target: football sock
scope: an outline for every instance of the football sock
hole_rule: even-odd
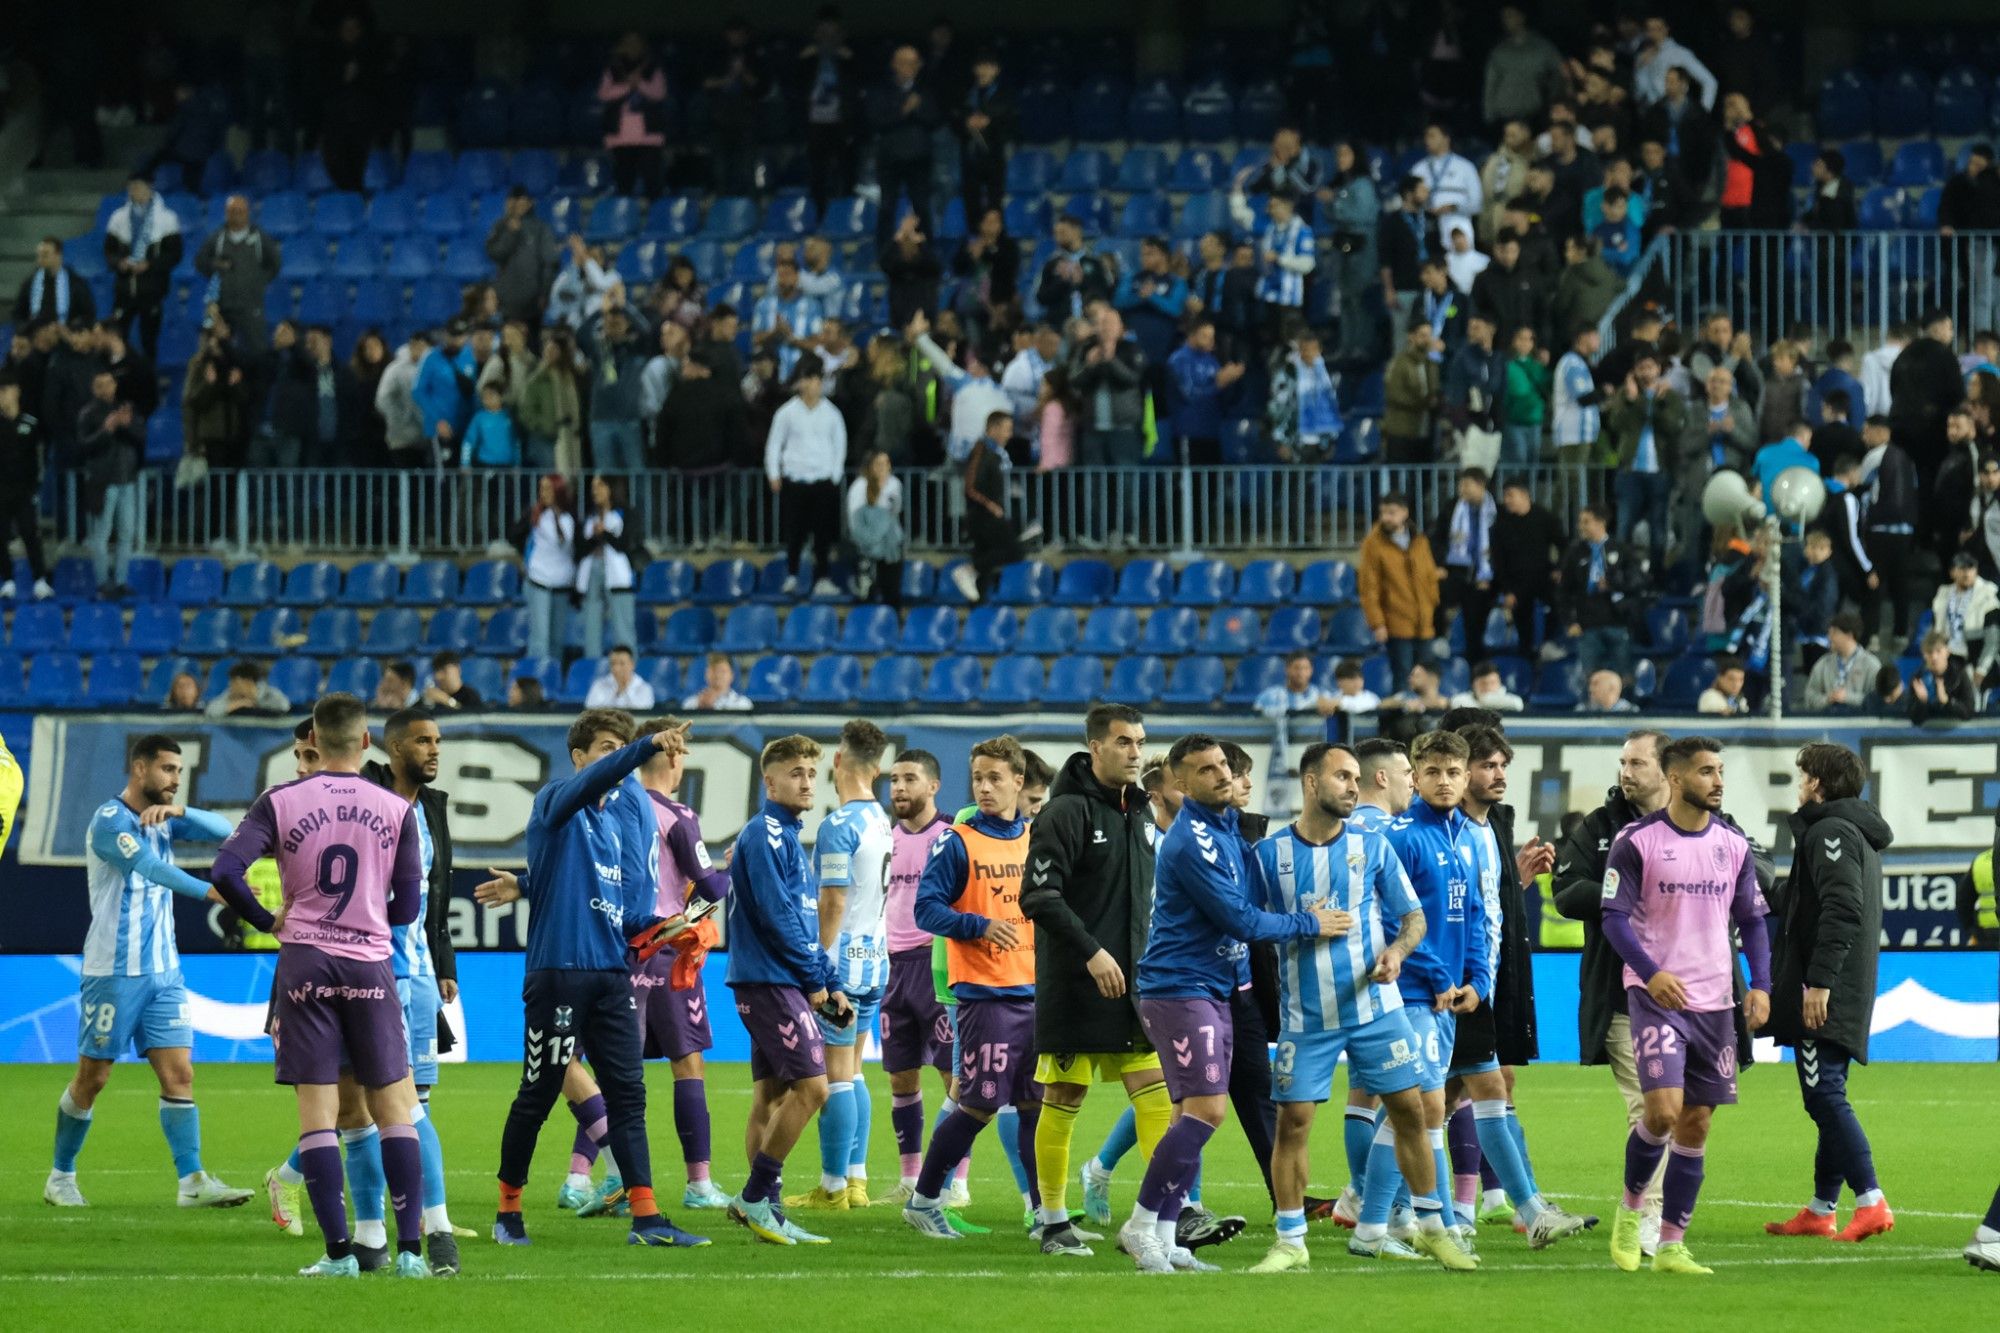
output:
[[[382,1223],[384,1216],[386,1186],[379,1130],[373,1124],[356,1129],[340,1131],[339,1137],[346,1149],[346,1163],[357,1225],[366,1222]]]
[[[921,1166],[923,1151],[923,1093],[893,1094],[891,1120],[900,1158],[900,1174],[904,1183],[914,1183]]]
[[[201,1172],[199,1113],[194,1101],[188,1099],[162,1096],[159,1101],[159,1116],[162,1129],[171,1153],[176,1174],[183,1179]]]
[[[932,1135],[934,1139],[937,1130],[958,1108],[958,1101],[948,1094],[944,1099],[932,1124]],[[954,1167],[954,1178],[961,1182],[969,1177],[969,1156]]]
[[[1663,1209],[1660,1239],[1662,1244],[1681,1241],[1692,1217],[1703,1180],[1705,1149],[1688,1147],[1674,1142],[1668,1149],[1667,1165],[1663,1185]]]
[[[1278,1239],[1285,1243],[1303,1245],[1306,1239],[1307,1229],[1303,1208],[1291,1210],[1279,1210],[1276,1215],[1276,1228]]]
[[[1172,1121],[1171,1098],[1163,1081],[1149,1085],[1130,1095],[1130,1101],[1135,1114],[1135,1126],[1138,1149],[1149,1163]],[[1068,1161],[1065,1149],[1064,1172],[1066,1177]]]
[[[296,1145],[285,1162],[280,1164],[275,1173],[280,1182],[289,1185],[302,1185],[304,1178],[299,1165],[300,1159]]]
[[[497,1211],[503,1214],[520,1214],[522,1190],[519,1186],[511,1185],[502,1180],[499,1184],[499,1199]]]
[[[768,1200],[775,1203],[778,1184],[782,1171],[782,1163],[760,1151],[754,1155],[749,1176],[741,1196],[744,1201],[753,1203]]]
[[[843,1192],[846,1186],[846,1167],[853,1139],[854,1119],[853,1085],[851,1081],[829,1082],[827,1099],[820,1111],[818,1126],[821,1152],[822,1188],[829,1193]]]
[[[65,1174],[73,1174],[77,1157],[90,1128],[93,1111],[76,1107],[67,1086],[59,1099],[53,1163],[54,1171]]]
[[[588,1178],[600,1152],[608,1124],[606,1106],[601,1093],[595,1093],[583,1101],[570,1103],[570,1108],[578,1127],[573,1143],[570,1173]]]
[[[1445,1144],[1445,1131],[1443,1125],[1426,1131],[1435,1165],[1434,1185],[1429,1197],[1442,1202],[1449,1187],[1450,1175],[1449,1157]],[[1414,1207],[1415,1193],[1404,1180],[1399,1195],[1398,1204]]]
[[[1818,1195],[1817,1190],[1808,1205],[1808,1211],[1817,1216],[1832,1216],[1836,1212],[1837,1200],[1830,1200]]]
[[[1031,1102],[1024,1106],[1015,1108],[1014,1124],[1015,1154],[1022,1159],[1021,1181],[1021,1192],[1028,1202],[1028,1207],[1039,1210],[1043,1204],[1041,1186],[1035,1175],[1035,1132],[1042,1127],[1042,1103]]]
[[[1473,1111],[1470,1103],[1462,1103],[1449,1116],[1446,1123],[1447,1143],[1452,1173],[1448,1186],[1455,1211],[1462,1221],[1473,1221],[1473,1208],[1484,1163],[1478,1135],[1473,1124]],[[1438,1188],[1441,1193],[1447,1188],[1447,1182],[1439,1181]]]
[[[382,1165],[390,1199],[394,1207],[397,1248],[405,1253],[420,1254],[423,1235],[424,1190],[423,1167],[417,1132],[411,1124],[393,1124],[381,1127],[379,1135]]]
[[[942,1192],[945,1180],[956,1163],[968,1157],[973,1142],[985,1124],[962,1109],[956,1110],[935,1129],[918,1176],[917,1193],[920,1198],[935,1200]]]
[[[1114,1171],[1120,1162],[1137,1144],[1136,1118],[1134,1109],[1129,1104],[1120,1114],[1097,1153],[1095,1159],[1099,1167],[1106,1173]]]
[[[421,1098],[412,1113],[413,1126],[417,1137],[422,1169],[424,1203],[423,1214],[423,1228],[426,1234],[449,1230],[451,1225],[446,1205],[446,1185],[441,1143],[436,1127],[429,1114],[427,1098]]]
[[[1043,1101],[1037,1127],[1034,1150],[1042,1206],[1055,1216],[1067,1219],[1067,1188],[1075,1123],[1080,1108]]]
[[[858,1075],[853,1081],[852,1092],[854,1107],[853,1127],[846,1174],[850,1182],[867,1180],[867,1154],[872,1122],[872,1097],[865,1076]]]
[[[1445,1211],[1443,1204],[1436,1195],[1414,1196],[1412,1201],[1415,1218],[1420,1229],[1429,1232],[1441,1231],[1444,1227]]]
[[[1387,1227],[1395,1197],[1403,1183],[1395,1152],[1395,1133],[1387,1115],[1383,1114],[1375,1130],[1366,1171],[1360,1222],[1374,1227]]]
[[[1858,1207],[1870,1207],[1883,1202],[1885,1196],[1880,1187],[1858,1193],[1855,1200]]]
[[[324,1238],[327,1256],[336,1259],[346,1258],[350,1252],[350,1236],[337,1135],[331,1129],[302,1134],[299,1144],[299,1157],[312,1210]]]
[[[1025,1196],[1030,1193],[1031,1182],[1023,1160],[1023,1154],[1020,1144],[1021,1125],[1018,1110],[1013,1106],[1005,1106],[998,1111],[994,1122],[1001,1148],[1015,1179],[1018,1191]]]
[[[1137,1196],[1134,1218],[1144,1210],[1163,1222],[1178,1218],[1187,1189],[1201,1160],[1202,1152],[1214,1131],[1214,1127],[1192,1115],[1185,1115],[1173,1123],[1151,1156]]]
[[[1995,1194],[1983,1219],[1982,1225],[1989,1233],[2000,1233],[2000,1188],[1996,1190]],[[1994,1234],[1981,1238],[1988,1241],[2000,1239],[2000,1234]]]
[[[1514,1140],[1522,1163],[1527,1172],[1529,1186],[1532,1191],[1538,1194],[1539,1188],[1520,1119],[1514,1104],[1510,1100],[1506,1105],[1507,1122],[1510,1133]],[[1496,1179],[1488,1184],[1487,1188],[1497,1188],[1501,1183]]]
[[[651,1186],[632,1186],[628,1191],[628,1203],[631,1215],[635,1222],[639,1219],[657,1217],[659,1212],[654,1191]]]
[[[680,1142],[684,1161],[690,1168],[701,1167],[701,1174],[698,1178],[690,1171],[690,1179],[707,1179],[707,1165],[712,1157],[710,1115],[705,1094],[705,1081],[700,1078],[674,1081],[673,1110],[675,1130]]]
[[[1626,1143],[1623,1204],[1627,1209],[1637,1210],[1642,1207],[1644,1194],[1666,1151],[1667,1137],[1653,1135],[1642,1121],[1633,1126]]]
[[[1519,1149],[1507,1125],[1505,1101],[1496,1099],[1480,1101],[1473,1105],[1474,1122],[1482,1156],[1491,1161],[1509,1197],[1525,1221],[1532,1223],[1545,1206],[1533,1192],[1526,1167],[1520,1158]]]
[[[1345,1111],[1344,1126],[1344,1142],[1350,1175],[1349,1186],[1358,1195],[1363,1191],[1367,1167],[1376,1131],[1376,1112],[1367,1108],[1348,1106]]]

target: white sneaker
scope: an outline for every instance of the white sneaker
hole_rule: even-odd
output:
[[[210,1207],[224,1208],[240,1206],[251,1198],[253,1191],[231,1188],[205,1171],[198,1174],[191,1183],[183,1182],[177,1194],[177,1204],[183,1208]]]
[[[1145,1273],[1170,1273],[1175,1270],[1169,1252],[1151,1225],[1141,1225],[1128,1221],[1120,1230],[1117,1237],[1118,1248],[1134,1259],[1138,1271]]]
[[[1477,1256],[1476,1232],[1475,1226],[1468,1224],[1460,1224],[1446,1228],[1463,1250],[1470,1255]]]
[[[1588,1224],[1585,1218],[1548,1204],[1528,1228],[1527,1233],[1531,1249],[1541,1250],[1584,1230]],[[1642,1251],[1645,1242],[1642,1225]],[[1654,1237],[1657,1243],[1657,1229]]]
[[[826,598],[839,597],[841,590],[839,585],[829,578],[819,578],[813,586],[813,596]]]
[[[797,592],[799,585],[799,579],[797,575],[788,575],[783,582],[780,589],[781,593],[788,596],[793,595]]]
[[[0,583],[0,600],[14,600],[18,591],[16,585],[12,579],[8,579],[4,583]]]
[[[1654,1257],[1660,1243],[1661,1217],[1658,1212],[1648,1210],[1642,1214],[1640,1225],[1640,1246],[1642,1254],[1648,1258]]]
[[[87,1201],[78,1190],[74,1173],[60,1173],[52,1171],[45,1184],[43,1195],[44,1202],[52,1206],[73,1208],[89,1206]]]
[[[946,1209],[963,1211],[971,1206],[971,1198],[968,1187],[963,1183],[954,1181],[946,1190],[941,1199],[941,1206]]]
[[[1393,1210],[1387,1233],[1391,1238],[1407,1244],[1416,1236],[1417,1224],[1414,1211],[1408,1208],[1397,1208]]]
[[[1168,1251],[1169,1262],[1175,1271],[1190,1272],[1221,1272],[1220,1267],[1198,1259],[1193,1251],[1177,1244]]]
[[[1975,1234],[1974,1239],[1967,1244],[1962,1252],[1964,1258],[1974,1267],[1993,1272],[2000,1272],[2000,1241],[1980,1241]]]
[[[951,574],[953,584],[967,602],[976,603],[980,600],[977,574],[969,564],[960,564],[952,567]]]
[[[1358,1225],[1361,1208],[1361,1199],[1357,1192],[1350,1186],[1344,1186],[1333,1207],[1330,1219],[1337,1225],[1347,1229],[1352,1229]]]

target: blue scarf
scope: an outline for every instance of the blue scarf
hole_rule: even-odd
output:
[[[55,322],[62,324],[68,323],[71,302],[70,273],[66,265],[56,269],[53,297],[54,302]],[[31,287],[29,308],[31,316],[40,319],[49,290],[48,270],[37,270]]]
[[[1333,439],[1341,433],[1342,420],[1332,383],[1323,359],[1310,364],[1303,363],[1294,355],[1293,362],[1296,374],[1299,409],[1299,434],[1301,439]]]
[[[128,204],[128,214],[130,227],[129,256],[135,260],[145,260],[150,245],[153,227],[157,214],[158,198],[155,194],[143,208]]]

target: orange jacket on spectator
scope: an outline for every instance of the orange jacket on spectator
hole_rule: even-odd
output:
[[[1407,550],[1399,547],[1378,523],[1363,541],[1359,552],[1358,581],[1360,603],[1371,629],[1386,628],[1391,639],[1431,638],[1438,599],[1438,574],[1427,538],[1413,528]]]

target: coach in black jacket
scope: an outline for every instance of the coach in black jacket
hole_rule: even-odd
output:
[[[1866,780],[1858,755],[1841,745],[1818,742],[1804,745],[1798,755],[1800,808],[1789,819],[1794,845],[1793,873],[1774,905],[1771,1016],[1766,1035],[1796,1050],[1796,1069],[1806,1110],[1819,1128],[1813,1195],[1830,1234],[1832,1208],[1844,1179],[1864,1207],[1879,1200],[1868,1196],[1878,1189],[1870,1145],[1849,1102],[1846,1089],[1850,1063],[1866,1064],[1876,987],[1882,916],[1882,852],[1894,837],[1876,807],[1859,796]],[[1859,1213],[1850,1228],[1865,1224]]]
[[[442,999],[448,1004],[457,997],[456,959],[449,928],[453,852],[448,820],[449,796],[431,785],[439,771],[439,730],[429,710],[414,707],[391,715],[383,729],[382,742],[390,763],[368,762],[360,773],[367,780],[415,801],[430,833],[433,845],[433,858],[427,885],[425,933]],[[441,1023],[439,1033],[439,1051],[451,1049],[450,1035]]]

